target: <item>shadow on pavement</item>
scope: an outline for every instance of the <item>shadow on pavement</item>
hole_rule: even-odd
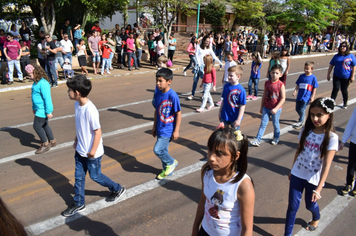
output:
[[[179,191],[180,192],[185,196],[195,202],[198,203],[200,199],[201,193],[201,189],[199,189],[192,187],[188,185],[183,184],[176,181],[170,181],[166,183],[164,181],[161,185],[161,186],[169,190],[175,191]]]
[[[254,224],[268,224],[268,225],[275,224],[285,224],[285,218],[280,218],[266,217],[254,216],[254,223],[253,231],[261,235],[267,236],[274,235],[269,233]],[[295,221],[295,225],[301,225],[302,227],[306,226],[307,222],[304,220],[300,218],[297,218]]]
[[[202,127],[206,129],[211,130],[212,132],[216,130],[216,126],[215,126],[208,124],[203,123],[195,121],[190,121],[189,124],[190,124],[197,127]],[[218,125],[219,124],[217,119],[216,125]]]
[[[81,235],[98,235],[113,236],[117,236],[120,234],[115,233],[113,229],[109,226],[105,224],[102,222],[92,220],[86,216],[81,215],[80,218],[79,218],[75,220],[70,218],[66,218],[66,222],[65,224],[72,230],[73,230],[84,233]]]
[[[110,108],[109,110],[108,108],[108,111],[117,112],[119,112],[130,117],[137,119],[152,121],[155,119],[152,117],[145,117],[141,114],[136,113],[125,110],[114,109]]]
[[[4,132],[8,132],[12,137],[17,138],[20,142],[22,146],[25,146],[38,149],[39,147],[40,146],[32,143],[36,143],[40,144],[40,141],[35,139],[35,135],[31,133],[29,133],[17,128],[12,128],[8,129],[2,130]]]
[[[261,168],[267,169],[278,174],[283,175],[281,176],[286,176],[290,173],[290,169],[283,166],[278,165],[273,163],[269,161],[265,161],[265,160],[248,156],[248,164],[251,164]],[[251,170],[250,171],[251,173]]]

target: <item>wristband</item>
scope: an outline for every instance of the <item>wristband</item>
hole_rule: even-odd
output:
[[[313,189],[313,193],[314,193],[321,199],[322,198],[320,194],[314,190]]]

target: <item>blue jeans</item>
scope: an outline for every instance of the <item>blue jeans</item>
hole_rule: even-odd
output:
[[[248,84],[249,95],[252,95],[252,84],[254,84],[254,96],[257,96],[258,94],[258,85],[260,78],[250,78]]]
[[[195,55],[189,55],[190,61],[189,63],[184,70],[185,73],[192,65],[193,67],[193,63],[195,67],[196,63],[196,59]]]
[[[18,78],[21,82],[23,79],[23,75],[21,70],[20,61],[18,60],[10,60],[12,61],[7,61],[7,63],[9,71],[9,81],[13,81],[13,77],[14,67],[14,65],[17,71]]]
[[[68,53],[64,54],[63,55],[64,62],[67,57],[70,61],[70,64],[72,64],[72,53],[66,52]]]
[[[128,68],[131,69],[131,59],[132,57],[134,62],[134,66],[137,70],[137,59],[135,53],[131,52],[127,52],[128,58]]]
[[[137,66],[141,66],[140,61],[140,60],[142,56],[142,49],[137,49],[136,54],[137,52]]]
[[[106,72],[109,72],[109,63],[110,59],[108,58],[103,58],[101,72],[103,74],[106,68]]]
[[[57,77],[56,68],[57,70],[55,60],[53,61],[48,61],[47,59],[46,63],[45,70],[50,80],[52,86],[57,85]]]
[[[222,49],[217,49],[215,51],[215,55],[220,59],[218,60],[222,61],[222,56],[221,52],[222,54]],[[220,68],[222,68],[222,65],[220,65]]]
[[[75,45],[79,44],[79,40],[81,39],[74,38],[74,45],[76,55],[78,52],[77,46]]]
[[[308,104],[308,102],[302,101],[298,101],[297,99],[296,103],[296,107],[295,107],[297,114],[298,112],[299,118],[298,122],[302,122],[304,121],[305,113],[306,108]]]
[[[236,130],[240,130],[240,126],[238,126],[234,127],[234,122],[228,121],[221,119],[220,118],[220,122],[223,122],[225,126],[225,127],[229,126],[233,129]],[[241,122],[242,124],[242,119]]]
[[[199,65],[201,66],[195,65],[195,68],[193,70],[194,75],[193,80],[192,92],[192,96],[196,95],[195,94],[195,90],[196,90],[199,79],[199,78],[203,78],[204,74],[204,65]]]
[[[77,151],[75,154],[75,185],[74,183],[75,192],[74,201],[77,206],[81,206],[85,204],[85,179],[87,171],[89,171],[89,175],[92,180],[105,187],[109,187],[109,191],[120,191],[122,187],[120,184],[116,183],[106,176],[101,173],[101,162],[102,156],[95,158],[89,158],[80,156]]]
[[[156,156],[161,159],[163,169],[165,169],[167,165],[171,165],[174,163],[175,159],[169,155],[168,150],[169,144],[172,138],[168,137],[157,136],[157,140],[156,142],[153,150]]]
[[[56,57],[55,61],[56,65],[55,65],[57,70],[58,66],[58,63],[62,69],[63,68],[64,62],[64,61],[63,57]]]
[[[312,221],[316,221],[320,219],[320,214],[319,207],[317,202],[311,202],[313,191],[317,186],[311,184],[307,181],[299,178],[291,174],[289,193],[289,200],[286,218],[285,233],[283,235],[288,236],[292,235],[294,225],[297,212],[299,208],[302,196],[303,191],[305,188],[305,201],[306,209],[312,212]]]
[[[261,123],[258,132],[257,137],[256,137],[258,140],[260,142],[264,134],[266,128],[269,121],[270,116],[272,117],[272,121],[274,128],[274,138],[279,139],[280,135],[280,131],[279,118],[281,114],[282,108],[279,109],[276,114],[272,114],[270,109],[265,108],[267,107],[263,107],[261,119]]]
[[[115,54],[114,52],[110,52],[109,62],[108,67],[110,70],[112,67],[112,60]]]

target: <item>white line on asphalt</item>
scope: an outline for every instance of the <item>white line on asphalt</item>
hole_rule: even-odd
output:
[[[152,101],[152,99],[147,99],[149,100],[145,100],[129,103],[123,104],[115,106],[98,109],[99,112],[106,111],[110,109],[114,109],[119,108],[147,103]],[[25,123],[17,125],[5,127],[0,128],[0,131],[5,131],[14,128],[18,128],[22,127],[29,126],[33,125],[33,122],[27,122],[29,123]],[[50,120],[52,122],[58,120],[60,120],[74,117],[74,114],[70,114],[72,115],[61,116],[59,117],[55,117]],[[303,73],[304,72],[297,72],[289,74],[289,76],[296,75]],[[322,68],[316,69],[313,71],[318,71],[328,69],[326,66],[325,68]],[[191,92],[186,93],[180,94],[180,96],[186,96],[191,94]],[[262,79],[259,81],[264,81],[268,79],[266,78]],[[249,83],[247,82],[243,82],[242,85]],[[203,92],[203,90],[202,90],[200,90],[196,93]],[[217,89],[222,89],[222,87],[217,87]],[[325,81],[323,81],[318,82],[321,83]]]
[[[152,120],[151,122],[147,122],[142,124],[133,126],[126,128],[116,130],[104,133],[103,134],[102,136],[103,138],[119,134],[136,130],[142,128],[148,127],[153,125],[153,124]],[[28,151],[30,152],[26,152],[6,157],[0,159],[0,164],[1,164],[23,158],[29,157],[34,155],[34,151]],[[51,148],[54,149],[58,149],[72,146],[73,142],[72,141],[59,144],[55,147]],[[182,118],[194,115],[198,115],[200,113],[192,112],[187,112],[189,113],[184,113],[182,114]],[[285,92],[289,92],[294,90],[294,88],[290,88],[285,90],[287,91]],[[320,84],[327,82],[327,80],[322,80],[324,81],[317,82]],[[247,102],[251,102],[253,100],[247,100]],[[220,107],[215,107],[214,110],[219,108]],[[128,104],[125,104],[121,106],[125,106]],[[262,97],[258,97],[259,100]],[[143,102],[145,101],[140,101]],[[348,103],[351,104],[353,103]]]
[[[146,192],[154,189],[169,182],[188,175],[197,171],[200,170],[205,161],[199,161],[199,162],[183,168],[174,172],[174,174],[166,179],[161,181],[152,180],[142,184],[133,187],[127,190],[125,194],[118,202],[114,203],[109,203],[102,199],[92,203],[86,205],[86,210],[71,217],[67,218],[61,216],[57,216],[44,221],[33,224],[28,227],[34,235],[37,235],[65,224],[75,220],[81,217],[103,209],[108,207]],[[291,125],[285,127],[280,130],[280,134],[283,135],[294,129]],[[338,208],[341,212],[347,205],[340,206],[334,207],[332,204],[331,210],[327,210],[334,212],[335,208]],[[273,132],[272,132],[263,136],[263,140],[270,139],[273,137]],[[349,101],[350,105],[356,102],[356,98]],[[335,109],[339,111],[341,104]],[[322,215],[326,215],[325,213],[321,212]]]

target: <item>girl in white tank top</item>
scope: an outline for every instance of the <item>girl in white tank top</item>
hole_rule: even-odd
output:
[[[216,130],[210,137],[208,141],[208,161],[202,168],[202,175],[203,189],[198,206],[193,228],[192,235],[202,236],[211,235],[227,236],[228,235],[252,235],[253,231],[253,216],[255,196],[253,185],[250,177],[246,174],[247,168],[247,158],[248,144],[246,136],[241,134],[240,130],[236,131],[230,128]]]
[[[284,48],[281,52],[280,61],[280,65],[281,65],[283,69],[282,73],[282,77],[280,79],[286,86],[286,81],[290,66],[290,60],[288,48]]]

